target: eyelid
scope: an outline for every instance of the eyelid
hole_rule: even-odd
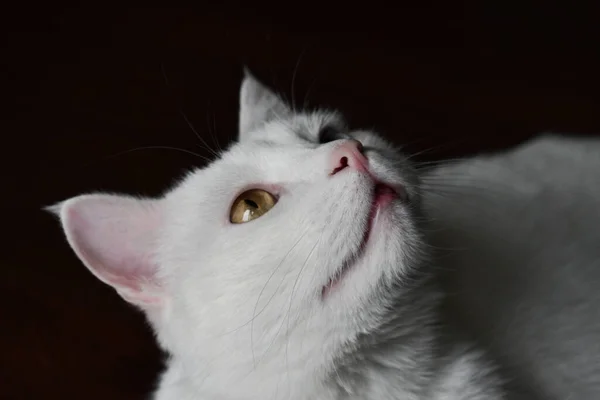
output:
[[[281,194],[285,192],[282,185],[278,184],[266,183],[250,183],[239,188],[233,195],[231,202],[235,201],[235,199],[243,193],[247,191],[256,189],[263,190],[268,192],[278,200],[280,198]]]

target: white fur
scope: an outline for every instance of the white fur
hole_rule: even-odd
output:
[[[401,154],[375,134],[362,131],[348,132],[363,143],[375,176],[383,181],[405,186],[412,203],[394,202],[390,210],[378,215],[368,247],[338,288],[323,301],[320,291],[348,257],[358,249],[367,224],[372,185],[363,175],[349,171],[331,176],[331,154],[339,141],[319,145],[316,135],[323,125],[345,126],[337,113],[323,112],[295,114],[269,90],[247,74],[241,89],[240,141],[207,167],[193,172],[160,199],[139,200],[139,208],[151,201],[152,214],[134,212],[127,214],[127,229],[114,229],[120,210],[133,199],[91,195],[72,199],[57,206],[69,242],[90,271],[123,294],[122,282],[128,282],[125,298],[147,312],[160,344],[171,356],[154,398],[158,400],[233,399],[429,399],[466,400],[501,399],[501,383],[486,355],[468,346],[459,338],[443,345],[435,326],[440,292],[427,276],[430,248],[425,242],[419,178]],[[280,197],[275,207],[257,220],[237,225],[229,223],[230,206],[238,194],[250,188],[263,188]],[[148,227],[148,217],[158,222],[141,246],[128,246],[128,241]],[[101,264],[80,249],[111,250]],[[139,261],[134,272],[123,263],[110,261],[134,258]],[[102,275],[101,270],[122,275],[116,283]],[[146,302],[149,286],[160,301]],[[115,214],[99,220],[113,204]]]

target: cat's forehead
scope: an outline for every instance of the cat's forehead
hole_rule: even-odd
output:
[[[344,120],[340,113],[327,110],[316,110],[318,111],[294,113],[290,116],[283,118],[276,118],[268,122],[261,126],[252,133],[248,142],[255,142],[267,146],[272,145],[272,146],[308,144],[319,144],[319,133],[324,129],[333,129],[341,132],[347,128]],[[247,144],[241,141],[240,145]]]
[[[298,182],[310,179],[312,169],[317,168],[319,153],[314,151],[320,146],[319,133],[324,127],[331,127],[341,131],[346,127],[338,113],[320,111],[310,113],[298,113],[289,118],[281,118],[270,121],[254,130],[251,134],[234,143],[215,160],[203,168],[192,171],[182,188],[202,188],[214,192],[228,192],[252,183]]]
[[[280,163],[292,162],[294,158],[306,156],[307,152],[316,148],[321,144],[319,136],[323,129],[333,129],[342,133],[346,128],[345,122],[339,113],[327,111],[316,111],[308,113],[297,113],[287,118],[278,118],[268,122],[258,128],[242,140],[236,142],[212,164],[233,167],[246,166],[250,168],[268,168],[272,162]]]
[[[313,112],[296,114],[290,119],[289,126],[299,136],[311,140],[316,140],[318,143],[318,134],[325,128],[332,128],[340,131],[346,129],[346,125],[344,119],[338,112],[323,110],[319,110]]]
[[[272,119],[257,127],[234,143],[216,159],[203,168],[192,171],[185,180],[185,184],[181,185],[181,189],[197,191],[199,187],[210,192],[228,192],[252,184],[277,183],[286,182],[290,183],[310,180],[318,167],[319,152],[314,152],[322,145],[320,135],[326,129],[341,133],[346,133],[347,127],[342,115],[338,112],[326,110],[317,110],[310,112],[298,112]]]
[[[251,140],[236,143],[213,164],[208,167],[210,169],[214,168],[216,174],[236,176],[240,179],[259,175],[263,176],[280,177],[287,175],[287,171],[305,162],[314,155],[314,151],[319,145],[317,141],[299,135],[288,126],[281,126],[273,125],[261,131],[262,135]]]

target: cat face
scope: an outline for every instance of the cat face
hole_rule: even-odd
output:
[[[84,195],[69,200],[51,208],[60,216],[68,241],[81,260],[98,278],[114,287],[123,297],[146,312],[161,343],[188,372],[202,377],[204,383],[238,380],[237,390],[244,390],[243,379],[259,374],[264,385],[280,376],[284,369],[288,374],[307,374],[325,370],[360,334],[375,329],[391,298],[391,286],[419,263],[422,247],[414,217],[418,210],[418,179],[402,155],[372,132],[347,130],[339,114],[326,112],[296,113],[248,73],[241,88],[239,140],[207,167],[193,172],[160,199],[145,199],[103,194]]]

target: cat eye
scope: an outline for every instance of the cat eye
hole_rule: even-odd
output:
[[[326,125],[319,130],[318,137],[319,144],[323,144],[331,142],[340,139],[340,131],[335,127],[331,125]]]
[[[252,189],[243,193],[237,197],[232,206],[230,213],[230,221],[236,224],[245,223],[260,217],[273,208],[277,201],[275,197],[270,193],[266,191],[258,189]]]

